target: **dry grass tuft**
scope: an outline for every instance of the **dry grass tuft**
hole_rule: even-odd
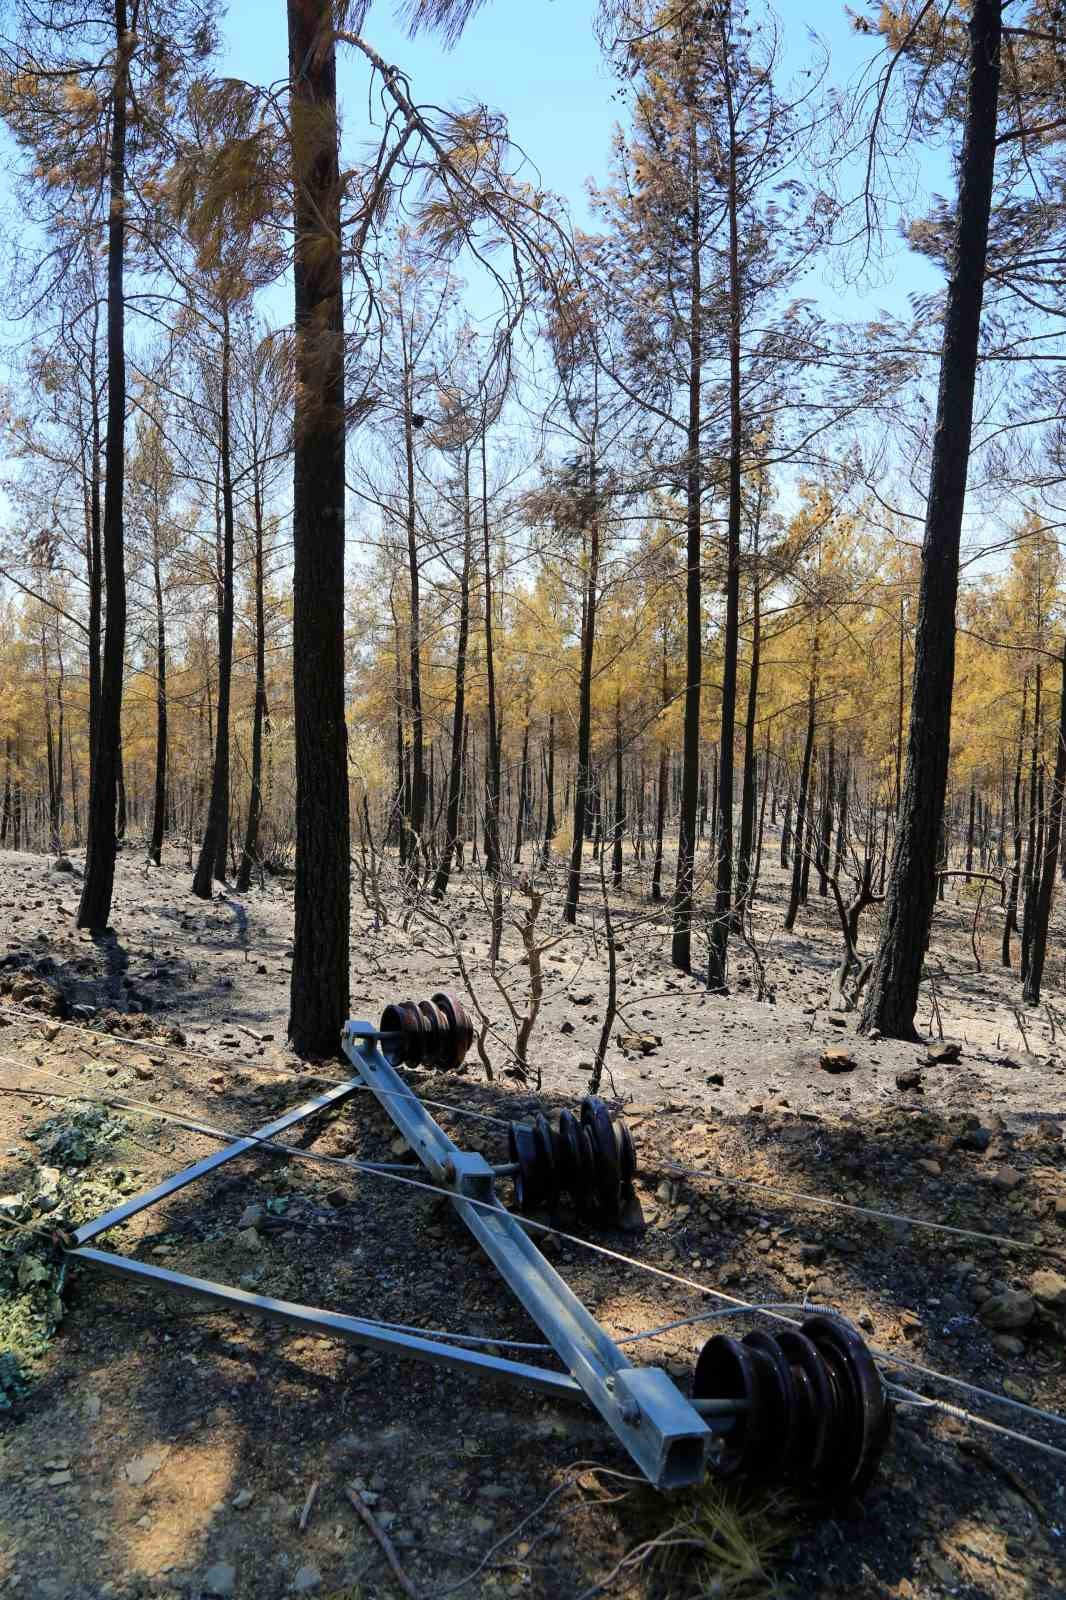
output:
[[[774,1560],[797,1533],[794,1509],[778,1497],[769,1499],[740,1491],[709,1478],[699,1489],[671,1508],[670,1524],[655,1539],[652,1554],[653,1571],[664,1583],[665,1593],[681,1596],[719,1597],[723,1600],[774,1600],[783,1593],[773,1571]]]

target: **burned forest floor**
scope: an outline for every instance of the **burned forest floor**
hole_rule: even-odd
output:
[[[218,1147],[171,1117],[244,1133],[308,1098],[342,1063],[301,1064],[286,1046],[293,886],[282,877],[201,903],[177,851],[156,870],[130,847],[120,855],[110,933],[94,938],[74,928],[82,862],[0,852],[0,1219],[12,1224],[0,1242],[0,1594],[26,1600],[315,1596],[357,1600],[406,1592],[346,1492],[352,1484],[390,1541],[410,1595],[561,1597],[694,1595],[995,1600],[1066,1596],[1066,1474],[1063,1460],[940,1411],[901,1406],[881,1468],[863,1502],[818,1515],[788,1491],[655,1496],[591,1411],[229,1314],[65,1264],[53,1238]],[[828,1009],[841,944],[831,901],[813,894],[792,935],[781,932],[784,882],[770,874],[747,942],[733,940],[727,996],[669,966],[669,927],[636,878],[610,897],[619,998],[601,1091],[629,1122],[638,1148],[637,1203],[623,1232],[563,1220],[571,1239],[544,1236],[544,1251],[616,1339],[713,1309],[700,1284],[745,1302],[829,1305],[860,1326],[894,1381],[1066,1450],[1066,1431],[1019,1407],[1066,1414],[1066,944],[1060,903],[1050,941],[1045,1005],[1023,1010],[1017,975],[999,967],[1000,915],[960,884],[938,910],[917,1045],[858,1036],[854,1016]],[[340,1167],[259,1153],[240,1158],[102,1236],[107,1249],[262,1294],[415,1326],[533,1344],[541,1337],[442,1199]],[[419,1093],[490,1120],[434,1112],[456,1141],[506,1160],[506,1121],[571,1106],[586,1092],[607,1005],[608,953],[598,868],[590,862],[577,929],[564,929],[551,884],[530,937],[540,950],[545,991],[521,1071],[513,1049],[530,988],[520,924],[532,902],[517,878],[506,899],[502,960],[492,977],[485,881],[472,867],[456,876],[444,909],[400,903],[394,869],[357,876],[352,903],[352,1015],[376,1020],[388,1000],[471,986],[489,1030],[460,1073],[411,1072]],[[372,1096],[359,1094],[293,1132],[293,1143],[336,1158],[397,1161],[403,1144]],[[630,1349],[635,1361],[663,1364],[686,1391],[702,1340],[746,1321],[685,1325]],[[916,1363],[1017,1403],[1012,1408],[924,1378]],[[583,1248],[582,1237],[660,1272]],[[861,943],[872,950],[876,913],[865,913]],[[939,1222],[957,1233],[914,1227],[902,1217]]]

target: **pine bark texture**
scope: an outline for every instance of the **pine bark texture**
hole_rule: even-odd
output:
[[[1023,987],[1023,999],[1027,1005],[1038,1005],[1040,998],[1061,833],[1064,792],[1066,785],[1066,640],[1064,640],[1062,655],[1062,675],[1056,753],[1046,835],[1042,854],[1039,879],[1034,891],[1029,956]]]
[[[103,931],[110,916],[117,846],[116,811],[118,792],[126,621],[126,596],[124,534],[125,420],[126,401],[124,264],[126,225],[126,142],[129,55],[135,43],[129,32],[126,0],[114,0],[112,14],[115,35],[116,71],[112,101],[107,248],[107,367],[108,389],[105,440],[105,477],[102,527],[103,565],[107,599],[91,777],[84,878],[76,925]]]
[[[888,1037],[912,1038],[936,892],[937,850],[943,816],[949,751],[960,540],[966,487],[996,148],[1003,0],[974,0],[968,19],[970,42],[966,119],[962,146],[952,268],[945,312],[940,378],[923,549],[905,779],[880,938],[866,992],[860,1030],[878,1029]]]
[[[294,432],[293,549],[293,681],[296,785],[295,931],[288,1030],[293,1047],[303,1055],[336,1055],[349,1004],[350,840],[344,660],[345,448],[343,310],[333,6],[326,0],[288,0],[291,141],[294,188],[295,251],[294,260],[297,399]]]
[[[218,695],[215,742],[208,814],[191,891],[201,899],[211,899],[214,878],[224,879],[228,838],[230,706],[232,678],[234,619],[234,549],[235,527],[230,434],[230,390],[231,344],[228,311],[224,313],[220,388],[219,447],[223,530],[218,602]]]

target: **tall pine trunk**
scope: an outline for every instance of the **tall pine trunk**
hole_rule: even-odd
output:
[[[1061,657],[1060,715],[1057,733],[1055,762],[1038,883],[1034,889],[1031,916],[1026,918],[1029,935],[1029,957],[1023,985],[1023,999],[1027,1005],[1039,1004],[1061,834],[1064,786],[1066,782],[1066,638],[1064,638]]]
[[[1011,965],[1010,935],[1017,930],[1017,913],[1023,841],[1022,812],[1022,774],[1025,744],[1027,713],[1028,675],[1024,680],[1012,798],[1012,817],[1013,853],[1005,912],[1001,952],[1001,964],[1007,967]]]
[[[437,901],[446,895],[454,857],[461,863],[461,808],[466,727],[465,710],[466,669],[469,633],[472,538],[470,502],[470,452],[466,446],[463,459],[463,554],[461,574],[459,624],[456,656],[453,718],[445,822],[445,836],[431,892]]]
[[[551,844],[557,829],[555,806],[555,722],[554,707],[549,707],[549,713],[546,788],[546,807],[543,848],[543,855],[546,862],[549,856]]]
[[[1032,932],[1032,921],[1035,881],[1038,873],[1040,808],[1038,788],[1040,748],[1042,736],[1042,662],[1038,659],[1036,664],[1032,737],[1030,755],[1027,844],[1022,881],[1023,893],[1023,906],[1020,953],[1020,969],[1023,982],[1027,974]]]
[[[77,918],[77,926],[103,931],[110,916],[117,846],[116,810],[126,624],[126,597],[124,539],[125,415],[126,404],[124,271],[126,195],[126,140],[129,57],[137,42],[129,32],[126,0],[115,0],[111,14],[114,26],[116,61],[111,111],[111,138],[108,166],[109,210],[107,236],[107,404],[103,522],[103,565],[107,596],[94,753],[91,777],[84,880]]]
[[[624,802],[622,722],[620,692],[616,689],[614,710],[615,714],[615,790],[614,823],[612,845],[612,885],[617,890],[621,890],[623,878],[623,840],[625,813]]]
[[[656,813],[651,899],[655,904],[662,901],[662,881],[663,849],[666,811],[669,753],[664,739],[660,737],[656,794]],[[668,659],[666,638],[664,632],[661,671],[661,703],[664,714],[669,701]]]
[[[262,485],[256,465],[253,487],[254,535],[253,573],[255,620],[256,683],[253,719],[249,805],[244,842],[236,882],[238,891],[246,892],[250,886],[252,872],[259,860],[259,835],[263,806],[262,765],[263,734],[268,712],[266,688],[263,511]]]
[[[786,930],[791,931],[794,926],[800,903],[804,896],[804,870],[807,860],[805,845],[805,825],[810,798],[810,778],[814,744],[819,640],[816,632],[813,642],[811,668],[808,687],[808,712],[795,819],[795,844],[793,854],[790,893],[784,924]]]
[[[758,546],[757,541],[754,552],[755,570],[753,580],[752,646],[745,720],[740,835],[738,853],[737,911],[741,919],[750,901],[753,884],[752,857],[756,802],[756,724],[761,645],[760,592],[758,564]]]
[[[591,508],[588,548],[588,566],[584,598],[579,687],[579,713],[572,838],[564,919],[568,924],[575,925],[581,887],[581,867],[584,838],[593,794],[590,753],[591,749],[591,689],[594,657],[600,550],[599,509],[597,503],[597,476],[596,443],[593,439],[589,463],[589,504]]]
[[[490,939],[490,961],[495,962],[499,955],[503,927],[501,838],[500,833],[500,776],[501,768],[493,632],[493,595],[487,464],[487,426],[482,430],[480,443],[481,465],[485,654],[487,701],[487,728],[485,786],[485,844],[486,868],[493,881]]]
[[[335,1055],[349,1005],[350,836],[344,657],[345,431],[343,301],[334,20],[331,0],[288,0],[291,138],[295,236],[296,403],[294,421],[293,574],[293,693],[296,783],[295,927],[288,1034],[299,1054]]]
[[[737,170],[738,136],[728,53],[723,37],[723,83],[729,128],[727,205],[729,238],[729,394],[730,416],[726,570],[726,610],[723,646],[723,677],[719,765],[718,770],[717,867],[714,909],[708,963],[708,986],[713,989],[725,988],[727,951],[732,912],[734,749],[739,635],[742,410],[741,405],[741,298],[738,178]]]
[[[168,713],[166,671],[166,633],[159,530],[159,521],[157,515],[153,520],[152,564],[156,619],[156,743],[152,833],[149,849],[149,859],[158,867],[161,863],[161,853],[166,824]]]
[[[970,41],[966,120],[961,152],[952,266],[944,317],[941,369],[922,560],[905,780],[880,938],[866,992],[860,1029],[898,1038],[915,1038],[915,1017],[935,902],[938,841],[941,833],[949,754],[960,542],[967,478],[996,147],[1003,0],[973,0],[968,19]]]
[[[413,374],[409,362],[404,363],[404,433],[406,484],[406,517],[409,593],[409,665],[412,735],[409,825],[412,838],[411,862],[417,852],[426,860],[426,843],[424,838],[426,810],[426,784],[422,695],[420,601],[420,578],[417,537],[417,511],[415,483]]]
[[[230,431],[231,341],[229,307],[222,306],[222,339],[220,389],[219,448],[222,507],[222,548],[219,574],[218,633],[218,694],[212,778],[208,814],[191,891],[201,899],[211,899],[213,879],[226,877],[226,853],[228,840],[230,712],[233,654],[234,613],[234,509]]]
[[[700,192],[695,105],[689,105],[689,216],[685,220],[691,231],[689,301],[688,413],[686,443],[686,684],[683,727],[682,780],[671,958],[674,965],[687,972],[691,967],[691,928],[693,912],[696,822],[698,797],[700,712],[702,667],[702,548],[700,431],[702,395],[702,282]]]
[[[529,708],[527,704],[523,736],[516,818],[515,841],[513,861],[515,865],[520,864],[526,828],[531,820],[529,813],[531,809],[530,788],[529,745],[530,726],[529,721]]]

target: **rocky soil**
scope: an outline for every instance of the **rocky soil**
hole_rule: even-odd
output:
[[[654,1562],[624,1559],[693,1509],[646,1493],[592,1414],[184,1302],[80,1269],[59,1282],[60,1255],[43,1235],[78,1223],[217,1146],[166,1119],[170,1113],[243,1132],[308,1097],[316,1079],[284,1046],[292,892],[284,881],[199,903],[183,864],[150,871],[129,851],[120,860],[112,935],[93,940],[73,928],[80,879],[43,858],[0,854],[0,1215],[28,1226],[0,1251],[0,1344],[17,1354],[0,1379],[0,1592],[36,1600],[142,1596],[386,1596],[402,1591],[346,1490],[354,1484],[419,1596],[735,1594],[1012,1600],[1066,1594],[1066,1478],[1061,1460],[942,1414],[902,1407],[882,1469],[864,1503],[821,1518],[774,1500],[768,1522],[783,1538],[763,1577],[736,1584],[720,1564],[715,1592],[697,1566],[665,1579]],[[794,937],[780,934],[779,886],[772,882],[749,948],[737,946],[730,996],[714,996],[667,965],[663,924],[635,892],[614,897],[619,1003],[603,1085],[633,1127],[640,1159],[635,1232],[577,1232],[691,1283],[655,1277],[562,1240],[545,1244],[554,1262],[617,1338],[709,1309],[695,1283],[756,1303],[808,1300],[837,1307],[862,1327],[898,1381],[982,1411],[980,1397],[929,1385],[903,1364],[917,1362],[1022,1403],[1066,1414],[1066,1046],[1061,1004],[1062,929],[1055,933],[1048,1006],[1017,1010],[1017,979],[997,968],[998,926],[989,912],[971,942],[972,900],[944,907],[931,954],[928,1045],[864,1039],[827,1004],[839,943],[827,903],[813,900]],[[540,1339],[443,1202],[328,1165],[244,1157],[99,1241],[143,1260],[295,1301],[506,1340]],[[415,1074],[426,1096],[503,1120],[572,1104],[586,1090],[608,1000],[602,916],[544,951],[545,996],[520,1078],[510,1008],[487,968],[487,912],[476,876],[457,881],[446,916],[383,917],[358,892],[353,899],[353,1015],[376,1018],[387,999],[471,983],[484,1016],[492,1083],[473,1053],[463,1074]],[[317,1153],[395,1161],[395,1131],[370,1097],[359,1095],[293,1137]],[[709,1325],[685,1326],[633,1350],[686,1382]],[[520,1016],[529,990],[516,923],[529,903],[518,889],[510,903],[500,978]],[[439,1111],[453,1137],[504,1160],[506,1129]],[[804,1202],[800,1194],[982,1232],[984,1241]],[[1066,1429],[1002,1407],[986,1414],[1066,1450]],[[561,931],[546,902],[537,938]],[[96,1103],[136,1100],[144,1114]]]

